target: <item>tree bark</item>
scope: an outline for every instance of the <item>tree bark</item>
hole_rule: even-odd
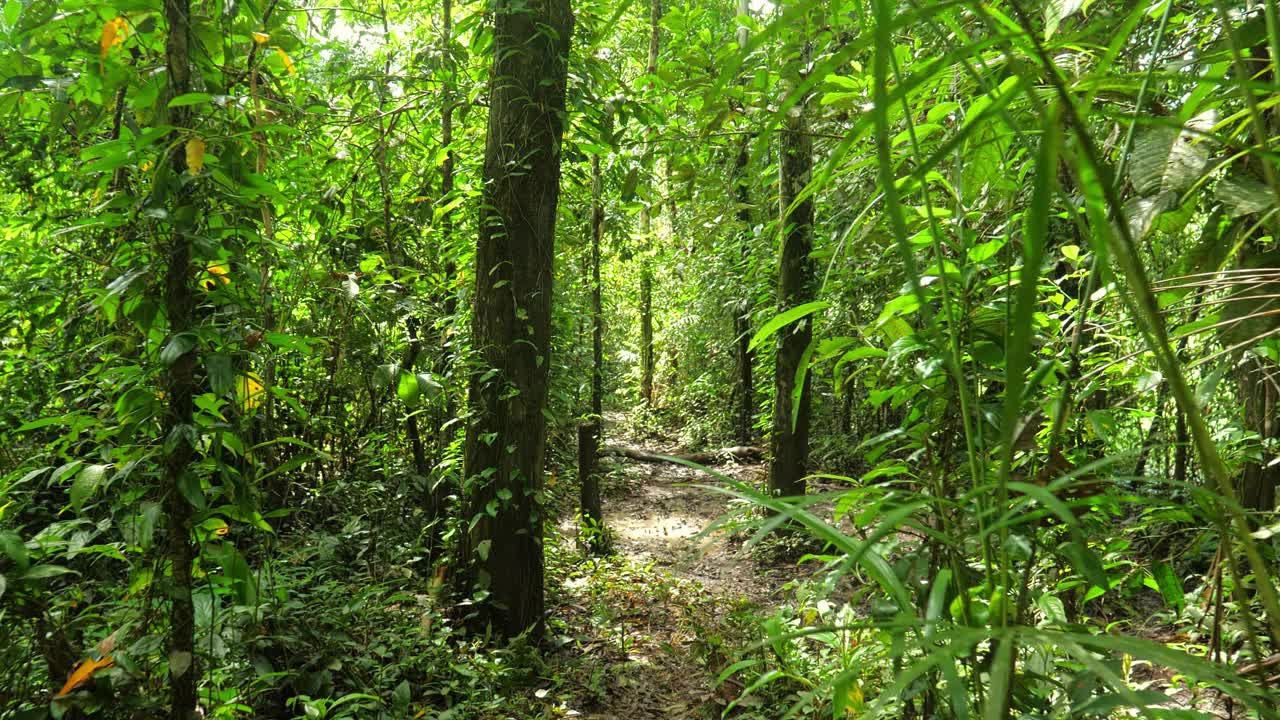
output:
[[[653,405],[654,372],[653,321],[652,312],[652,290],[653,276],[651,259],[646,252],[642,258],[640,298],[641,344],[641,393],[646,408]],[[662,14],[661,0],[650,0],[650,30],[647,71],[651,77],[656,74],[660,40],[660,21]],[[641,233],[645,244],[652,244],[652,212],[649,203],[654,199],[648,198],[640,214]],[[646,133],[647,139],[643,162],[643,168],[646,178],[646,185],[652,185],[653,150],[651,142],[655,134],[651,125]],[[647,86],[652,89],[652,79]]]
[[[168,657],[171,720],[189,720],[195,716],[200,668],[195,655],[195,626],[192,587],[193,549],[191,539],[192,506],[180,488],[192,485],[199,489],[199,479],[194,477],[196,456],[193,417],[197,383],[195,375],[197,358],[193,348],[181,354],[164,373],[163,384],[169,406],[163,423],[166,453],[163,461],[168,554],[170,566],[170,619]],[[167,122],[175,129],[170,163],[174,177],[173,226],[168,249],[168,262],[164,280],[164,298],[171,342],[193,328],[195,299],[191,281],[192,239],[195,228],[195,210],[191,185],[183,180],[188,171],[185,131],[194,125],[191,107],[171,108]],[[166,58],[169,98],[191,92],[190,38],[191,34],[189,0],[164,0],[164,12],[167,25]]]
[[[1276,418],[1277,394],[1274,384],[1275,379],[1267,376],[1276,372],[1275,366],[1256,357],[1249,357],[1238,367],[1239,387],[1244,415],[1244,427],[1257,433],[1263,445],[1261,461],[1250,461],[1245,463],[1240,482],[1240,503],[1244,508],[1266,512],[1276,510],[1276,489],[1280,479],[1280,464],[1272,464],[1267,456],[1267,441],[1280,436],[1280,422]]]
[[[578,462],[580,497],[580,509],[582,517],[584,537],[588,538],[587,550],[594,554],[601,554],[606,548],[604,541],[602,504],[598,476],[595,471],[600,439],[600,421],[596,419],[591,422],[580,424],[578,428]]]
[[[744,281],[742,295],[733,308],[733,323],[735,338],[735,370],[737,406],[735,416],[735,440],[744,445],[751,443],[755,398],[753,371],[754,354],[750,348],[751,330],[750,322],[751,308],[750,292],[746,282],[748,269],[747,264],[750,253],[750,232],[751,220],[749,180],[747,174],[749,159],[749,135],[742,143],[735,165],[735,181],[738,206],[737,218],[741,227],[741,276]]]
[[[598,554],[605,550],[602,507],[596,461],[603,425],[603,316],[601,274],[601,250],[604,228],[603,184],[599,156],[593,155],[591,159],[592,186],[591,245],[591,323],[592,329],[591,420],[578,427],[578,462],[580,497],[580,506],[585,534],[589,538],[588,551]]]
[[[467,484],[464,517],[468,530],[461,537],[455,569],[454,590],[479,602],[470,626],[477,628],[487,625],[508,638],[527,631],[540,638],[544,628],[544,586],[543,515],[537,499],[542,487],[551,326],[553,251],[560,173],[560,149],[564,123],[567,64],[573,20],[568,0],[498,0],[494,12],[494,52],[476,262],[473,331],[477,366],[469,381],[470,422],[465,433],[464,470]]]
[[[748,134],[743,137],[735,163],[734,174],[735,195],[738,207],[736,215],[739,223],[740,263],[739,274],[742,279],[741,294],[733,310],[733,326],[735,337],[735,373],[737,406],[735,416],[735,440],[741,444],[749,444],[753,438],[752,428],[755,405],[755,393],[753,377],[754,354],[750,347],[751,329],[750,323],[752,300],[748,279],[751,245],[752,209],[750,196],[751,180],[748,174],[750,159],[750,145],[755,134]],[[740,19],[735,38],[740,51],[745,53],[749,39],[749,29],[744,21]],[[737,12],[742,19],[750,16],[750,0],[739,0]]]
[[[603,202],[603,183],[599,157],[594,155],[591,160],[592,182],[591,294],[592,350],[591,411],[597,422],[603,417],[603,319],[601,268],[601,249],[603,240],[605,213]]]
[[[814,300],[814,273],[810,259],[814,211],[811,197],[797,202],[797,197],[809,181],[812,169],[812,141],[806,129],[805,102],[802,98],[788,114],[781,134],[779,192],[782,244],[779,267],[778,313]],[[772,430],[769,491],[776,495],[789,496],[805,494],[810,414],[810,382],[807,372],[797,400],[793,401],[797,370],[812,339],[811,319],[806,318],[779,330],[775,364],[775,400]],[[809,55],[807,46],[796,60],[797,72],[792,73],[792,87],[799,87]]]

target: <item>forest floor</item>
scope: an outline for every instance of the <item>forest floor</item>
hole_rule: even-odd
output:
[[[612,459],[604,497],[606,526],[612,531],[614,556],[569,568],[552,568],[563,575],[556,617],[563,619],[566,647],[549,660],[561,674],[561,713],[598,720],[656,718],[716,718],[744,689],[733,680],[717,683],[717,674],[745,654],[758,654],[759,615],[772,613],[788,591],[790,582],[808,573],[793,563],[763,563],[743,547],[743,533],[734,531],[734,522],[722,523],[742,507],[730,496],[703,486],[717,483],[713,475],[681,465]],[[732,463],[715,467],[717,472],[758,485],[767,469],[760,463]],[[675,453],[681,449],[669,442],[610,440],[659,453]],[[560,528],[568,543],[576,534],[574,518],[563,519]],[[749,712],[752,704],[749,698],[738,705]]]

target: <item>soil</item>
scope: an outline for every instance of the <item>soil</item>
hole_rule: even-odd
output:
[[[741,517],[747,508],[739,501],[713,487],[726,487],[723,479],[706,472],[674,463],[646,463],[618,458],[605,460],[605,521],[613,536],[614,557],[588,561],[568,571],[562,585],[565,603],[554,614],[564,621],[566,637],[577,638],[554,659],[566,679],[556,715],[597,720],[639,720],[651,718],[719,718],[724,708],[741,694],[743,687],[732,679],[718,684],[717,675],[755,642],[760,615],[772,612],[788,594],[788,583],[807,572],[793,563],[763,564],[744,547]],[[759,486],[767,470],[761,463],[732,463],[715,467],[716,473]],[[673,444],[647,441],[642,449],[663,453],[679,452]],[[577,535],[573,517],[560,522],[561,535],[569,542]],[[750,712],[751,698],[739,706]]]

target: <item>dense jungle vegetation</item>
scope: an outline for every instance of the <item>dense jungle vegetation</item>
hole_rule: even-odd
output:
[[[1252,0],[0,0],[0,718],[898,718],[912,720],[1280,718],[1280,153],[1280,2]]]

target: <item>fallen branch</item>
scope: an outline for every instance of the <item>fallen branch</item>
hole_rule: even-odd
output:
[[[602,450],[603,454],[620,456],[641,462],[662,463],[677,460],[705,465],[714,464],[731,460],[746,461],[759,461],[763,459],[765,452],[762,448],[746,446],[734,446],[711,451],[692,453],[657,453],[630,447],[615,445],[606,445]]]
[[[1262,660],[1238,667],[1237,672],[1242,675],[1250,674],[1276,666],[1280,664],[1280,652]]]

